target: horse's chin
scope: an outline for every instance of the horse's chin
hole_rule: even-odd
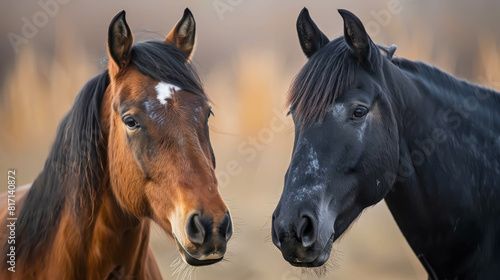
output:
[[[309,268],[320,267],[324,265],[328,259],[329,258],[329,254],[323,254],[318,257],[318,258],[311,262],[306,263],[300,262],[289,262],[292,266],[304,268]]]
[[[289,262],[292,266],[304,268],[309,268],[320,267],[324,265],[328,260],[330,256],[334,239],[334,235],[332,235],[323,249],[320,253],[319,253],[317,258],[310,262],[303,262],[289,261]]]
[[[184,262],[192,266],[205,266],[213,264],[220,262],[223,258],[223,255],[222,257],[206,258],[202,260],[196,258],[190,255],[184,247],[180,243],[174,235],[174,239],[178,248],[179,252],[180,255]]]
[[[191,265],[192,266],[205,266],[214,264],[220,262],[223,258],[223,257],[215,259],[201,260],[196,259],[191,256],[186,252],[184,252],[184,256],[183,258],[187,264]],[[181,254],[183,254],[182,251]]]

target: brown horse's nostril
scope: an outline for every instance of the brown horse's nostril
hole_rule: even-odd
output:
[[[205,228],[200,220],[200,216],[197,214],[193,214],[187,219],[186,230],[187,236],[192,243],[200,245],[203,244],[205,237],[206,233]]]
[[[303,215],[302,215],[300,220],[296,229],[297,235],[298,238],[304,248],[306,248],[311,246],[316,242],[317,236],[317,232],[314,218],[310,217],[312,216],[305,214]]]
[[[233,228],[231,218],[229,212],[227,212],[223,221],[221,222],[220,227],[221,232],[225,238],[227,242],[231,237],[233,233]]]

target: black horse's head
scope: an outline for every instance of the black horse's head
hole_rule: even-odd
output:
[[[389,93],[391,86],[382,70],[390,63],[371,40],[359,19],[349,11],[339,10],[344,22],[344,36],[331,41],[320,31],[304,8],[297,21],[297,29],[301,46],[309,60],[296,77],[291,88],[288,101],[295,126],[295,136],[292,158],[285,177],[285,186],[279,203],[273,215],[272,232],[273,242],[281,251],[285,260],[296,266],[312,267],[321,266],[328,260],[333,242],[341,236],[363,209],[380,201],[390,189],[395,179],[399,157],[399,139],[394,106]]]

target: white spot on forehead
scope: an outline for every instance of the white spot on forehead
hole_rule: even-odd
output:
[[[157,92],[157,98],[162,105],[166,105],[167,103],[167,99],[171,99],[174,93],[177,91],[181,90],[180,88],[174,85],[163,82],[159,82],[156,86],[155,88]]]

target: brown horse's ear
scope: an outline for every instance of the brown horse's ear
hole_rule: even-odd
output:
[[[133,42],[133,36],[131,31],[126,21],[125,16],[125,11],[120,11],[113,19],[110,24],[108,32],[108,52],[111,59],[109,67],[113,67],[115,69],[111,69],[110,68],[111,72],[117,73],[121,69],[127,66],[130,60],[130,54]]]
[[[180,49],[187,55],[188,59],[190,58],[193,52],[195,44],[195,38],[196,24],[193,16],[190,10],[187,7],[184,11],[183,16],[166,38],[165,42],[169,43],[175,46]]]

